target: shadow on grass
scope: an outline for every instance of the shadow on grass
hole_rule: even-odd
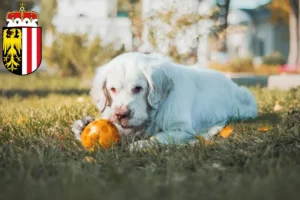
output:
[[[15,96],[19,96],[23,98],[27,98],[32,96],[45,97],[51,94],[71,95],[85,95],[89,93],[89,90],[87,89],[71,89],[53,90],[44,90],[40,89],[32,90],[16,89],[6,90],[0,89],[0,96],[2,97],[11,98]]]
[[[257,124],[258,122],[264,124],[276,125],[280,123],[281,122],[281,118],[279,114],[275,113],[265,113],[260,115],[256,118],[254,119],[245,120],[244,122],[250,124]]]

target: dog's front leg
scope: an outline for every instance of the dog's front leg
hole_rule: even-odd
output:
[[[74,134],[76,139],[80,141],[81,141],[81,134],[83,130],[87,125],[95,120],[96,119],[90,116],[87,116],[79,120],[77,120],[73,123],[72,127],[72,131]]]

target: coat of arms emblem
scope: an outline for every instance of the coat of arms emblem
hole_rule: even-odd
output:
[[[25,75],[30,74],[38,69],[40,65],[42,58],[42,28],[38,26],[38,14],[33,11],[26,11],[23,3],[22,3],[19,11],[12,11],[7,13],[6,18],[7,27],[3,27],[3,33],[2,31],[3,41],[3,62],[6,69],[11,72],[18,75]]]

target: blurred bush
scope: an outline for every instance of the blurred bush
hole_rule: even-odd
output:
[[[253,71],[254,67],[253,63],[253,59],[250,55],[249,57],[236,57],[230,60],[229,63],[231,69],[235,72],[244,72]]]
[[[287,62],[285,58],[280,52],[276,51],[272,53],[263,57],[263,64],[268,65],[283,65]]]
[[[44,57],[46,61],[50,68],[55,69],[57,75],[65,76],[86,75],[93,72],[96,67],[103,64],[107,62],[111,59],[124,51],[123,47],[119,50],[115,50],[113,44],[111,44],[104,46],[101,45],[101,39],[98,37],[90,41],[87,35],[63,34],[58,34],[56,38],[51,47],[45,47]]]
[[[258,74],[268,75],[275,74],[280,74],[280,65],[269,65],[264,64],[257,66],[255,69],[255,73]]]
[[[210,68],[223,72],[243,73],[247,73],[261,75],[265,75],[278,74],[280,73],[279,68],[280,70],[280,65],[267,65],[263,64],[258,66],[253,66],[247,65],[249,66],[244,69],[241,67],[237,67],[235,66],[236,62],[233,66],[231,62],[224,64],[216,62],[212,62],[209,66]],[[247,66],[246,64],[245,66]]]
[[[220,71],[227,72],[254,72],[253,58],[250,56],[248,57],[236,57],[232,59],[225,64],[216,62],[211,62],[209,65],[209,67]]]

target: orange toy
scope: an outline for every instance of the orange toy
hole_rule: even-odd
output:
[[[95,146],[99,145],[104,149],[111,148],[113,144],[117,144],[120,138],[120,136],[117,127],[112,123],[108,120],[100,119],[102,120],[97,120],[92,122],[85,127],[83,131],[81,136],[82,138],[82,145],[88,150],[94,151]]]

